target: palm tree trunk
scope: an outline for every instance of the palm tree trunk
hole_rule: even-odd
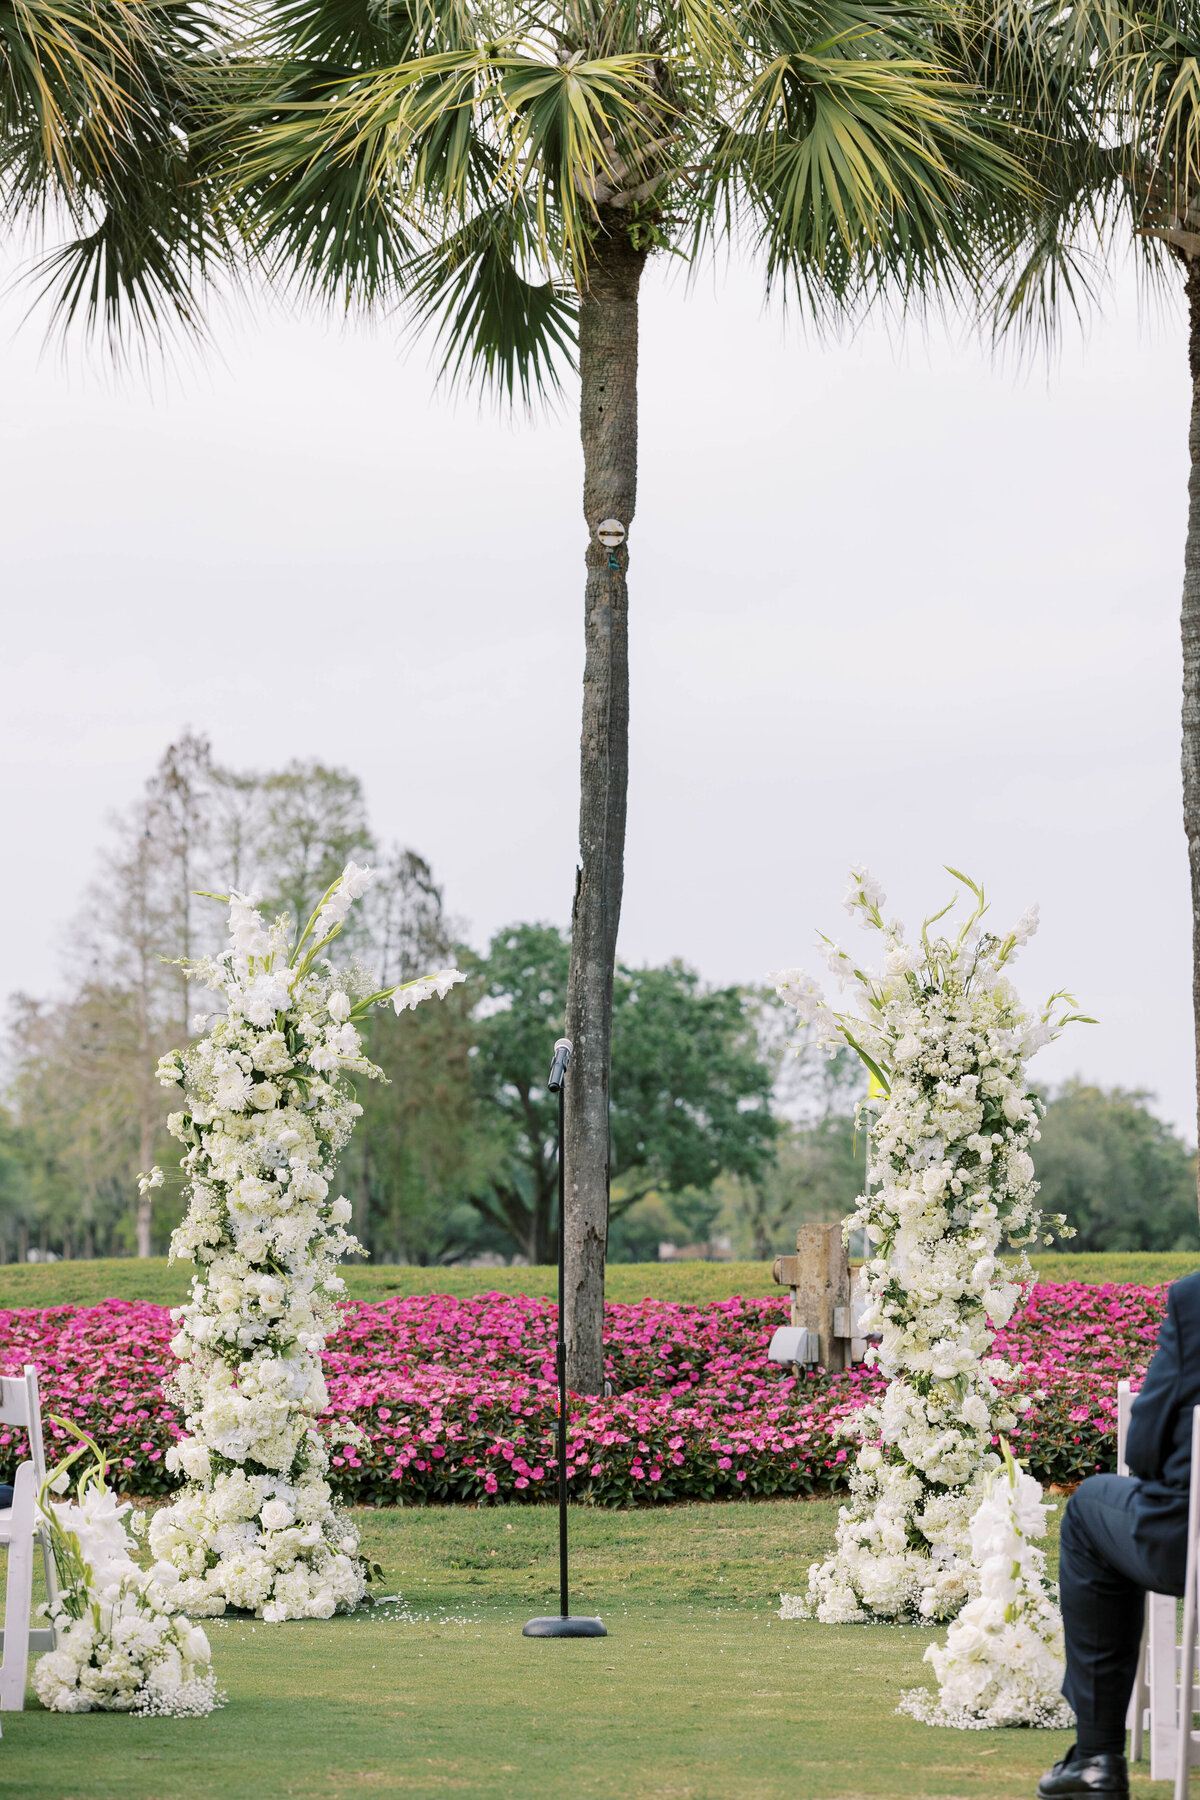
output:
[[[580,309],[581,432],[584,455],[584,511],[589,530],[585,600],[585,664],[581,748],[580,857],[574,902],[566,1029],[575,1049],[568,1073],[565,1148],[565,1324],[569,1384],[576,1393],[600,1393],[603,1382],[603,1312],[609,1190],[609,1077],[614,958],[622,895],[628,763],[627,543],[610,553],[595,536],[599,522],[613,517],[629,529],[636,500],[638,291],[645,255],[631,246],[627,227],[617,218],[590,261]]]
[[[1190,459],[1188,531],[1186,541],[1181,626],[1183,658],[1182,755],[1184,821],[1189,853],[1192,911],[1193,971],[1192,991],[1196,1053],[1197,1115],[1200,1126],[1200,260],[1187,260],[1186,284],[1189,312],[1189,358],[1192,388],[1189,446]]]

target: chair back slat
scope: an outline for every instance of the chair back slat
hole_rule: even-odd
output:
[[[28,1369],[20,1375],[0,1375],[0,1423],[28,1428],[31,1422],[29,1399]]]
[[[24,1428],[28,1439],[28,1456],[33,1465],[36,1487],[40,1490],[46,1478],[46,1471],[42,1424],[36,1367],[26,1364],[21,1375],[0,1375],[0,1423]]]
[[[1129,1474],[1125,1451],[1131,1412],[1135,1391],[1128,1380],[1121,1380],[1118,1384],[1118,1430],[1117,1453],[1117,1473],[1125,1477]]]
[[[42,1421],[36,1367],[26,1364],[24,1373],[27,1395],[29,1457],[33,1464],[39,1493],[46,1479],[46,1470]]]
[[[50,1534],[37,1509],[46,1476],[45,1457],[36,1367],[27,1364],[20,1375],[0,1375],[0,1423],[25,1429],[28,1442],[27,1458],[18,1468],[12,1507],[6,1510],[5,1541],[8,1546],[4,1627],[0,1635],[0,1710],[20,1710],[24,1702],[29,1649],[53,1649],[57,1642],[55,1626],[31,1628],[31,1583],[34,1552],[40,1548],[45,1573],[46,1589],[52,1619],[57,1607],[59,1590]]]

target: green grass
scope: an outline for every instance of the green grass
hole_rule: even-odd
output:
[[[893,1716],[901,1690],[924,1683],[923,1650],[934,1634],[913,1628],[827,1627],[775,1619],[778,1588],[799,1588],[808,1562],[832,1543],[836,1505],[825,1501],[696,1506],[626,1514],[577,1511],[572,1520],[575,1610],[600,1613],[611,1633],[604,1641],[546,1642],[521,1638],[525,1617],[556,1610],[555,1513],[546,1508],[430,1509],[363,1513],[367,1545],[386,1567],[385,1594],[403,1593],[405,1606],[323,1624],[212,1623],[213,1654],[230,1705],[206,1721],[143,1721],[107,1715],[4,1714],[0,1788],[6,1800],[354,1800],[362,1796],[479,1800],[535,1795],[544,1800],[933,1800],[1024,1800],[1068,1740],[1065,1733],[936,1731]],[[1148,1800],[1169,1790],[1134,1773],[1135,1791]]]
[[[185,1266],[170,1267],[165,1258],[128,1258],[32,1265],[0,1264],[0,1307],[43,1307],[69,1303],[90,1305],[109,1297],[174,1305],[187,1299],[191,1270]],[[647,1298],[700,1303],[742,1295],[778,1294],[768,1262],[676,1264],[612,1264],[607,1271],[607,1297],[619,1302]],[[371,1301],[398,1294],[446,1293],[467,1296],[492,1291],[554,1297],[557,1274],[552,1266],[476,1269],[349,1264],[344,1271],[350,1298]],[[1042,1279],[1155,1283],[1176,1279],[1198,1267],[1197,1259],[1187,1254],[1120,1253],[1036,1256],[1032,1259]]]
[[[165,1258],[117,1258],[32,1265],[0,1264],[0,1307],[42,1307],[67,1303],[91,1304],[110,1297],[175,1305],[187,1299],[192,1269],[184,1265],[170,1266]],[[397,1265],[347,1264],[342,1271],[350,1298],[369,1301],[400,1294],[448,1293],[465,1297],[492,1291],[554,1297],[557,1279],[554,1266],[474,1269]],[[779,1294],[768,1263],[692,1263],[675,1264],[612,1264],[607,1271],[608,1297],[625,1302],[648,1297],[699,1303],[741,1295]]]
[[[1047,1281],[1082,1281],[1090,1284],[1117,1283],[1153,1284],[1173,1281],[1200,1269],[1200,1256],[1189,1252],[1179,1253],[1114,1252],[1110,1253],[1047,1253],[1031,1257],[1040,1278]]]

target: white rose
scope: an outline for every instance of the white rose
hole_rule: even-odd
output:
[[[353,1210],[352,1205],[346,1197],[340,1195],[331,1205],[329,1211],[330,1222],[334,1224],[344,1224],[352,1218]]]
[[[975,1392],[967,1396],[962,1406],[961,1412],[964,1422],[978,1430],[986,1429],[991,1422],[988,1408],[982,1397]]]
[[[254,1108],[263,1112],[274,1109],[278,1103],[279,1095],[278,1090],[271,1082],[267,1081],[256,1086],[253,1090],[251,1097],[251,1103]]]
[[[187,1632],[183,1642],[183,1653],[191,1663],[206,1665],[211,1662],[211,1648],[205,1632],[198,1626],[193,1625]]]
[[[268,1530],[284,1529],[293,1523],[294,1515],[285,1502],[275,1499],[265,1503],[261,1509],[259,1516],[263,1526]]]
[[[178,1460],[184,1471],[193,1480],[206,1480],[210,1471],[210,1454],[207,1447],[193,1440],[187,1440],[178,1444]]]
[[[1006,1289],[989,1288],[982,1296],[983,1305],[989,1319],[993,1326],[1000,1328],[1007,1324],[1014,1311],[1019,1291],[1011,1287]]]
[[[335,990],[330,996],[328,1004],[328,1010],[333,1019],[340,1024],[348,1020],[352,1009],[351,1002],[348,995],[343,990]]]

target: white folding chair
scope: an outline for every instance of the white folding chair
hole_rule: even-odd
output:
[[[9,1547],[9,1588],[11,1593],[14,1569],[23,1559],[17,1553],[28,1538],[30,1575],[34,1539],[40,1546],[44,1565],[47,1599],[52,1602],[57,1599],[58,1586],[50,1536],[38,1510],[37,1498],[47,1478],[36,1368],[26,1365],[21,1376],[0,1376],[0,1423],[24,1428],[28,1442],[28,1464],[22,1464],[20,1471],[29,1468],[28,1484],[33,1497],[28,1518],[15,1499],[12,1509],[0,1509],[0,1545]],[[53,1650],[57,1641],[52,1626],[31,1629],[27,1608],[23,1635],[24,1652]],[[6,1603],[4,1630],[0,1632],[0,1651],[5,1653],[4,1669],[8,1668],[8,1651],[18,1651],[10,1638],[12,1613]],[[22,1702],[4,1698],[0,1687],[0,1709],[19,1709]]]
[[[15,1479],[13,1506],[0,1513],[7,1535],[1,1540],[8,1544],[3,1659],[0,1663],[0,1711],[18,1711],[24,1708],[29,1652],[34,1634],[30,1629],[34,1548],[38,1519],[38,1485],[32,1461],[19,1464]]]
[[[1136,1677],[1126,1721],[1131,1732],[1130,1761],[1141,1761],[1147,1727],[1150,1740],[1150,1779],[1175,1781],[1175,1800],[1187,1800],[1190,1767],[1200,1764],[1200,1734],[1191,1722],[1200,1705],[1196,1676],[1198,1549],[1200,1542],[1200,1407],[1196,1407],[1193,1418],[1186,1585],[1182,1642],[1179,1637],[1176,1597],[1151,1592],[1146,1595],[1146,1614]],[[1128,1381],[1118,1385],[1118,1474],[1128,1476],[1125,1448],[1134,1391]],[[1186,1709],[1181,1720],[1181,1703],[1185,1700]]]

